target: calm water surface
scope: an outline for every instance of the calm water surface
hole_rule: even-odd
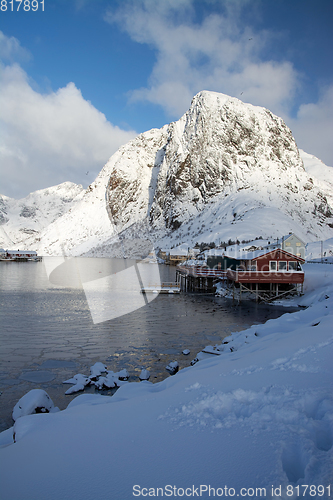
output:
[[[124,267],[124,261],[113,259],[71,259],[72,263],[64,267],[63,275],[50,282],[43,262],[10,263],[0,262],[0,395],[0,432],[12,425],[11,413],[19,398],[33,388],[41,388],[47,391],[56,406],[63,410],[76,395],[65,396],[65,391],[70,387],[62,382],[78,373],[89,374],[91,365],[98,361],[104,362],[110,370],[117,371],[126,367],[132,381],[137,381],[143,366],[151,372],[151,382],[158,382],[169,376],[165,368],[170,361],[177,360],[181,368],[189,365],[191,361],[204,346],[218,343],[232,332],[244,329],[255,323],[261,323],[270,318],[275,318],[286,312],[283,308],[273,307],[247,302],[233,306],[232,301],[207,295],[158,295],[155,300],[132,312],[112,320],[94,324],[80,280],[73,270],[73,266],[85,270],[86,279],[95,279],[97,275],[106,276]],[[161,281],[175,281],[175,267],[160,266]],[[182,354],[184,348],[192,351],[188,357]],[[87,388],[87,392],[94,392],[94,388]],[[125,267],[132,263],[127,261]]]

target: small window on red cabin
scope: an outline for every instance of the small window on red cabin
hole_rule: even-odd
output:
[[[279,261],[278,264],[278,270],[281,271],[286,271],[287,269],[287,262],[285,261]]]
[[[297,261],[289,261],[288,266],[289,271],[296,271],[297,269]]]
[[[277,262],[275,261],[269,261],[269,270],[272,271],[276,271],[277,269]]]

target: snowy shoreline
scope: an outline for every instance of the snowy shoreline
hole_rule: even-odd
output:
[[[232,334],[218,356],[207,354],[196,364],[156,384],[148,382],[126,383],[112,397],[87,394],[76,397],[65,410],[55,413],[32,415],[18,418],[15,424],[16,444],[12,440],[13,428],[0,434],[3,479],[0,486],[0,496],[5,500],[34,499],[40,495],[50,499],[93,499],[101,496],[118,500],[133,498],[144,488],[161,497],[166,484],[178,487],[170,497],[175,498],[186,487],[209,485],[213,488],[234,488],[237,496],[241,488],[266,488],[266,498],[272,498],[272,485],[282,491],[281,498],[297,498],[286,494],[288,489],[305,484],[323,487],[328,499],[328,487],[333,481],[333,372],[332,361],[333,267],[317,264],[306,268],[306,294],[296,302],[306,308]],[[208,491],[203,490],[202,497],[208,499]],[[307,492],[302,498],[314,498]]]

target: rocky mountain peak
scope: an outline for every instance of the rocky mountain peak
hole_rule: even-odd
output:
[[[235,190],[266,187],[267,182],[275,181],[284,176],[287,170],[290,182],[296,183],[296,171],[300,175],[304,174],[304,167],[291,131],[281,119],[265,109],[246,104],[236,99],[217,93],[204,91],[196,94],[188,111],[177,124],[170,124],[168,131],[168,140],[161,155],[160,172],[157,183],[157,192],[149,214],[151,223],[164,219],[166,227],[177,228],[184,209],[184,205],[189,203],[198,209],[202,205],[221,193],[228,194]],[[162,193],[169,193],[166,198]]]

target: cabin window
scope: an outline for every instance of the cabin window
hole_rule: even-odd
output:
[[[275,261],[270,261],[269,264],[269,270],[272,271],[276,271],[277,269],[277,262]]]
[[[287,262],[285,261],[279,261],[278,264],[278,270],[281,271],[286,271],[287,269]]]
[[[255,261],[251,261],[250,264],[250,270],[252,271],[256,271],[257,269],[257,262]]]
[[[297,269],[297,261],[289,261],[288,265],[288,269],[291,271],[296,271]]]

